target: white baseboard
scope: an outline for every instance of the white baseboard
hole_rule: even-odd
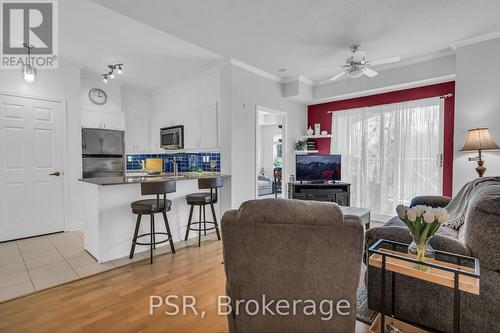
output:
[[[73,231],[82,230],[83,228],[83,223],[77,223],[73,224],[67,225],[65,227],[65,231]]]

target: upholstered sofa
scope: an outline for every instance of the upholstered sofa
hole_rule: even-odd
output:
[[[460,302],[461,306],[460,317],[460,332],[500,332],[500,184],[481,188],[471,189],[465,214],[464,224],[457,230],[443,225],[431,240],[431,246],[435,249],[474,257],[480,260],[480,296],[462,292]],[[396,290],[396,317],[428,327],[438,331],[451,332],[453,328],[453,289],[399,275],[397,279]],[[369,229],[366,234],[367,246],[370,246],[380,239],[387,239],[407,243],[412,241],[405,224],[396,216],[382,227]],[[370,309],[380,311],[380,272],[378,268],[369,267],[368,274],[368,305]],[[435,197],[417,197],[412,200],[411,206],[424,204],[435,207],[446,207],[451,198]],[[386,290],[385,309],[386,313],[390,311],[391,274],[386,273]]]
[[[266,299],[276,301],[270,307],[276,315],[264,314],[260,311],[254,315],[248,314],[241,305],[239,315],[234,311],[228,315],[229,332],[355,332],[356,292],[359,284],[364,242],[364,228],[359,220],[345,220],[339,207],[334,203],[278,199],[266,199],[244,202],[238,210],[230,210],[225,213],[221,221],[224,261],[226,276],[226,293],[232,300],[231,304],[235,311],[239,300],[261,300],[264,294]],[[336,311],[331,318],[321,315],[319,308],[313,316],[304,314],[304,303],[298,303],[296,314],[277,315],[276,304],[280,300],[286,300],[290,305],[295,300],[312,300],[318,305],[324,300],[332,300],[335,308],[339,300],[348,300],[350,307],[348,315],[340,315]],[[325,310],[328,305],[324,302]]]
[[[273,180],[270,178],[265,176],[259,175],[258,178],[258,196],[268,195],[273,193]]]

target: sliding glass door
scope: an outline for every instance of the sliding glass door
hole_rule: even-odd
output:
[[[332,129],[332,153],[342,154],[342,180],[352,184],[352,194],[351,201],[353,206],[370,208],[375,215],[394,216],[396,204],[408,204],[415,195],[437,195],[442,193],[443,105],[439,97],[427,99],[333,112]]]

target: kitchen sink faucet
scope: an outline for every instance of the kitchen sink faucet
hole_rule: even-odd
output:
[[[172,163],[173,166],[174,178],[177,178],[178,176],[178,166],[175,160],[173,159],[169,159],[169,162]]]

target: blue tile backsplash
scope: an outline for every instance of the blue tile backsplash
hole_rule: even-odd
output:
[[[127,163],[127,171],[139,170],[143,169],[139,162],[148,158],[160,158],[165,160],[164,164],[165,172],[173,172],[173,165],[168,161],[172,159],[178,164],[178,172],[201,171],[216,172],[220,172],[220,152],[192,152],[187,153],[171,153],[149,154],[128,154],[126,159]],[[210,161],[215,161],[215,167],[211,169],[211,165]],[[205,156],[207,162],[203,162]]]

